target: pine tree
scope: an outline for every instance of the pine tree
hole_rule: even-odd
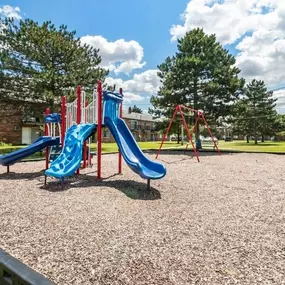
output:
[[[264,141],[264,135],[270,135],[274,134],[275,130],[276,121],[277,113],[275,109],[276,105],[275,103],[277,99],[272,98],[273,93],[268,91],[263,81],[254,79],[249,83],[246,86],[243,97],[239,100],[235,106],[236,110],[235,123],[235,131],[239,130],[238,131],[247,135],[247,142],[249,142],[249,137],[252,136],[254,137],[255,144],[257,144],[258,136],[262,136],[262,141]]]
[[[97,49],[80,43],[80,39],[75,37],[76,31],[69,32],[66,25],[61,25],[58,29],[49,21],[45,22],[41,25],[29,19],[23,20],[18,23],[11,19],[2,19],[0,23],[2,30],[0,34],[0,39],[1,45],[0,52],[1,102],[15,100],[22,106],[26,103],[37,102],[43,102],[52,109],[54,104],[58,104],[62,95],[75,94],[71,91],[78,85],[83,85],[87,91],[93,88],[98,80],[103,80],[108,72],[99,67],[101,60]]]
[[[143,112],[140,108],[135,105],[131,108],[131,112],[138,113],[142,114]]]
[[[181,104],[187,105],[197,109],[203,110],[209,122],[215,122],[220,117],[229,115],[232,110],[232,102],[236,100],[237,96],[244,84],[244,80],[238,77],[240,70],[234,66],[235,62],[235,58],[217,42],[215,35],[206,35],[202,29],[198,28],[186,33],[185,37],[178,40],[178,51],[175,56],[167,58],[162,64],[158,66],[159,71],[157,75],[161,78],[162,86],[157,95],[151,98],[151,102],[155,108],[151,112],[157,116],[170,118],[176,105]],[[195,137],[199,138],[200,133],[198,125]]]

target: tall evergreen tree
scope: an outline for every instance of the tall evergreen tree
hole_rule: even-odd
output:
[[[262,141],[264,141],[264,135],[271,135],[275,133],[276,127],[276,123],[277,113],[275,109],[276,105],[275,103],[277,99],[272,98],[273,93],[268,91],[263,81],[254,79],[249,83],[246,86],[243,97],[235,104],[236,112],[234,123],[235,131],[239,130],[238,131],[243,134],[247,135],[247,140],[249,143],[249,137],[252,136],[254,137],[255,144],[257,144],[258,136],[262,136]]]
[[[178,51],[175,56],[167,58],[162,64],[158,66],[159,71],[157,75],[161,78],[162,86],[157,95],[151,98],[151,102],[155,108],[152,111],[155,115],[170,118],[174,108],[178,104],[182,104],[190,106],[194,108],[203,110],[209,122],[215,122],[219,117],[228,116],[232,109],[232,103],[236,98],[244,84],[244,80],[238,77],[240,71],[235,65],[235,58],[225,49],[222,46],[216,39],[215,35],[206,35],[202,29],[198,28],[189,32],[182,38],[178,40]],[[199,125],[194,137],[199,138]]]
[[[40,24],[29,19],[24,20],[17,23],[12,19],[8,18],[1,20],[0,24],[2,28],[0,35],[0,40],[1,44],[0,53],[1,101],[8,100],[17,99],[21,105],[26,102],[44,102],[47,106],[51,107],[59,102],[61,96],[72,94],[71,89],[73,89],[78,85],[82,85],[88,89],[93,88],[98,80],[102,80],[107,75],[106,71],[99,67],[101,60],[97,49],[80,43],[80,39],[75,37],[76,31],[69,32],[66,26],[62,25],[57,29],[50,21]]]

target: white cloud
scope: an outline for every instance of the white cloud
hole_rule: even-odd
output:
[[[129,92],[125,92],[123,93],[124,95],[124,101],[125,103],[129,103],[141,101],[144,99],[142,96]]]
[[[183,16],[184,25],[173,25],[170,32],[173,41],[182,36],[188,31],[194,28],[199,27],[203,28],[207,34],[216,34],[217,38],[223,45],[230,44],[235,44],[238,51],[237,60],[237,65],[241,70],[241,75],[248,80],[255,78],[264,80],[267,85],[271,87],[285,83],[285,75],[284,71],[285,59],[285,0],[196,0],[192,0],[188,4]]]
[[[23,19],[22,18],[20,14],[20,8],[18,7],[14,7],[7,5],[3,5],[5,6],[0,7],[0,15],[5,16],[3,17],[14,18],[17,20]]]
[[[116,85],[116,89],[123,88],[123,92],[125,96],[127,104],[133,101],[140,101],[145,100],[149,101],[151,95],[155,95],[161,85],[159,77],[157,75],[157,70],[148,70],[143,72],[138,74],[138,73],[134,74],[133,79],[125,81],[119,78],[107,77],[105,83],[111,86]]]
[[[124,91],[136,93],[146,93],[150,95],[156,94],[158,90],[161,85],[159,77],[157,75],[158,70],[148,70],[143,72],[138,74],[138,73],[134,74],[133,79],[124,81],[121,79],[117,78],[107,77],[105,82],[109,85],[113,86],[115,83],[117,88],[123,88]]]
[[[81,42],[92,46],[100,49],[99,53],[102,58],[101,66],[105,68],[115,72],[116,73],[123,73],[130,74],[133,70],[142,68],[146,63],[141,60],[143,60],[144,52],[142,46],[137,42],[133,40],[131,41],[125,41],[124,39],[120,39],[113,42],[110,42],[102,36],[98,36],[86,35],[81,38]]]
[[[258,29],[256,28],[268,27],[268,22],[274,23],[275,19],[271,17],[271,11],[275,9],[280,0],[231,0],[233,1],[225,0],[193,0],[188,3],[187,7],[182,16],[184,23],[183,25],[173,25],[170,31],[173,41],[184,35],[188,31],[198,27],[203,27],[206,33],[211,34],[216,34],[219,41],[223,44],[231,44],[242,37],[247,32]],[[267,8],[268,13],[266,21],[264,21],[263,8]]]

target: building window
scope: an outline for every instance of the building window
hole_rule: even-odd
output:
[[[136,130],[138,127],[138,122],[136,120],[132,120],[130,121],[131,129],[132,130]]]

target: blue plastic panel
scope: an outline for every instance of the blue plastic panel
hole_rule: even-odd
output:
[[[61,120],[61,115],[57,113],[51,113],[53,114],[49,114],[45,116],[45,123],[59,123]]]

